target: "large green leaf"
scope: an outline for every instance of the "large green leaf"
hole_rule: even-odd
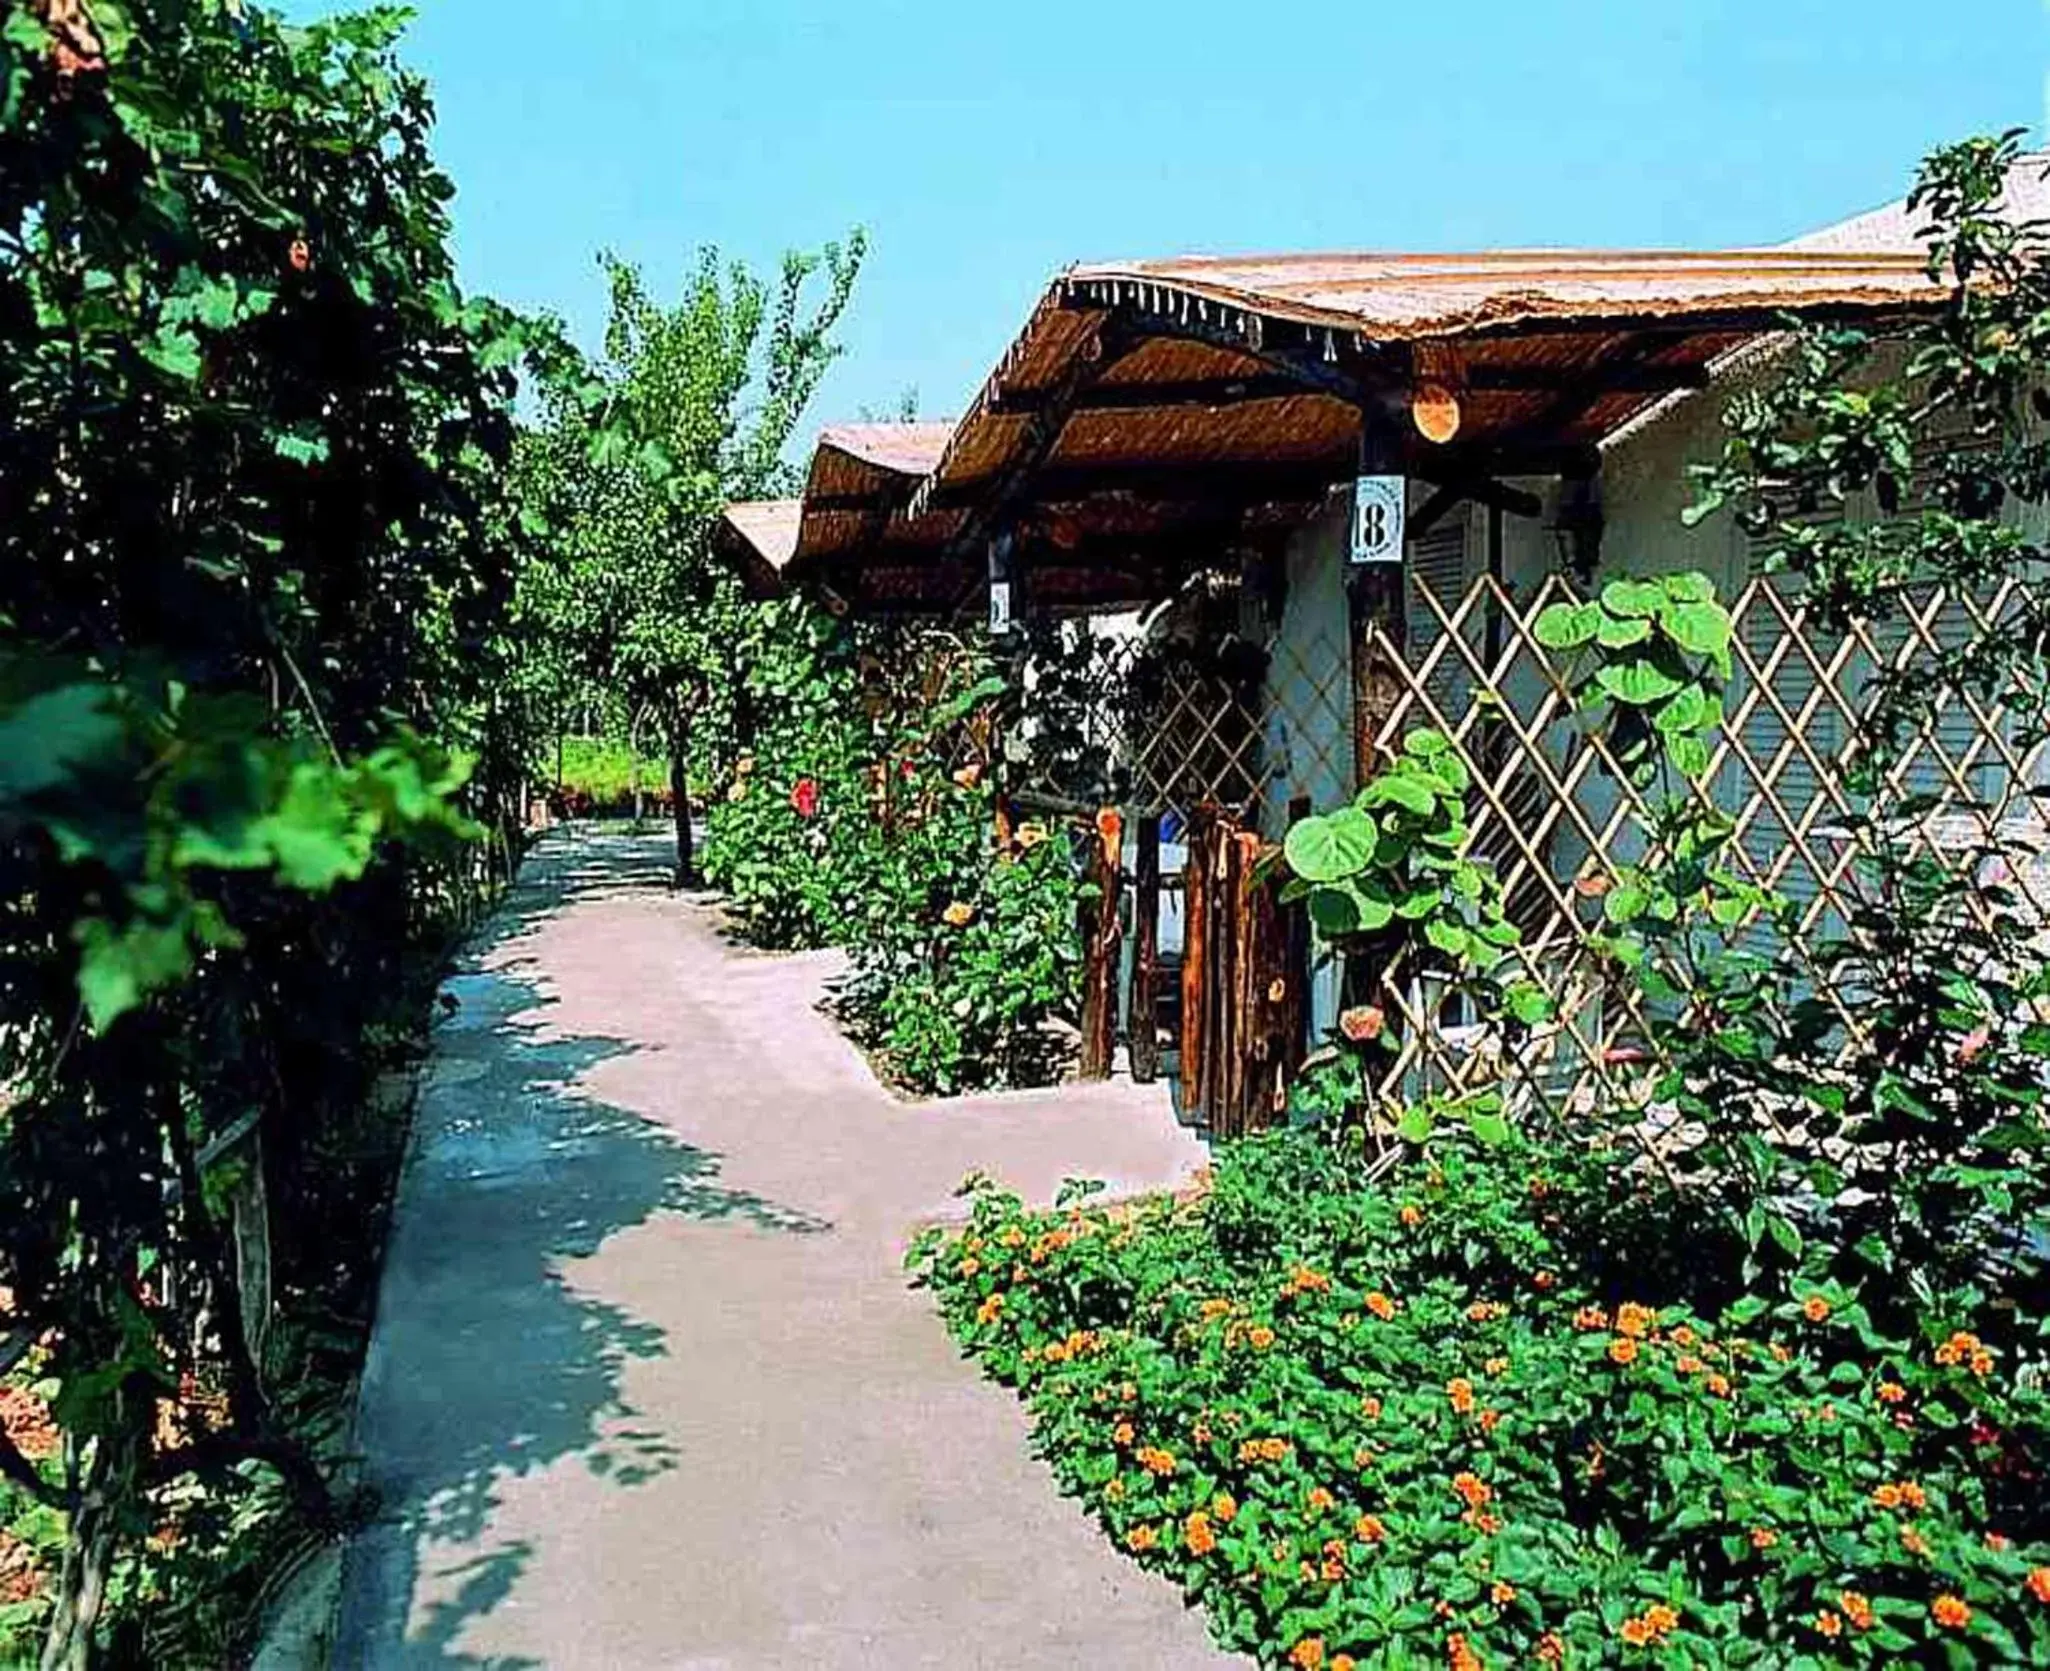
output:
[[[1719,656],[1730,648],[1734,625],[1728,612],[1712,600],[1669,603],[1660,611],[1660,626],[1673,641],[1690,654],[1705,656]]]
[[[1303,819],[1290,829],[1284,845],[1288,863],[1297,876],[1314,883],[1329,883],[1359,874],[1373,859],[1379,835],[1373,820],[1356,807],[1346,807],[1331,814]]]
[[[1604,667],[1595,675],[1600,688],[1617,701],[1633,706],[1648,707],[1663,701],[1682,688],[1684,681],[1665,670],[1650,658],[1639,658],[1623,664]]]
[[[1594,641],[1605,618],[1601,605],[1593,603],[1578,604],[1556,603],[1542,611],[1532,629],[1540,645],[1553,650],[1570,650],[1579,648]]]

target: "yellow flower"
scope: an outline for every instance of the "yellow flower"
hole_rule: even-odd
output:
[[[1811,1295],[1803,1302],[1803,1313],[1809,1322],[1818,1324],[1827,1320],[1832,1310],[1830,1303],[1820,1295]]]
[[[943,914],[945,923],[957,929],[966,927],[974,920],[976,913],[974,907],[964,902],[956,901],[948,906]]]
[[[1198,1510],[1189,1515],[1184,1524],[1184,1540],[1190,1551],[1199,1556],[1206,1556],[1215,1549],[1217,1542],[1210,1518],[1205,1512]]]
[[[1364,1302],[1367,1310],[1377,1318],[1384,1321],[1390,1320],[1397,1314],[1397,1305],[1388,1296],[1378,1291],[1367,1294]]]

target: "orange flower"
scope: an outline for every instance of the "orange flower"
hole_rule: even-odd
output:
[[[1930,1615],[1939,1626],[1953,1630],[1962,1630],[1971,1622],[1972,1610],[1961,1598],[1951,1594],[1938,1595],[1930,1605]]]
[[[1309,1493],[1306,1502],[1311,1513],[1327,1512],[1335,1506],[1335,1499],[1330,1491],[1322,1487],[1316,1487]]]
[[[1678,1628],[1680,1621],[1678,1613],[1666,1604],[1654,1604],[1644,1614],[1645,1619],[1655,1634],[1663,1636]]]
[[[1633,1362],[1638,1354],[1638,1343],[1629,1337],[1619,1337],[1611,1341],[1608,1350],[1608,1356],[1619,1365],[1627,1366]]]
[[[1926,1539],[1914,1525],[1905,1523],[1900,1530],[1900,1541],[1907,1552],[1918,1557],[1927,1557],[1930,1553],[1930,1547]]]
[[[1123,1500],[1126,1493],[1125,1487],[1121,1479],[1112,1478],[1105,1487],[1105,1495],[1107,1500],[1114,1502],[1119,1502]]]
[[[1263,1325],[1257,1325],[1250,1330],[1248,1340],[1255,1350],[1266,1350],[1273,1345],[1276,1337],[1272,1329]]]
[[[1619,1308],[1616,1316],[1615,1327],[1618,1333],[1629,1338],[1642,1339],[1657,1322],[1656,1310],[1634,1303],[1625,1303]]]
[[[1478,1420],[1480,1426],[1484,1432],[1491,1433],[1496,1429],[1501,1419],[1499,1412],[1492,1409],[1485,1409],[1480,1412]]]
[[[1455,1633],[1447,1639],[1448,1663],[1452,1671],[1484,1671],[1484,1663],[1463,1634]]]
[[[1135,1430],[1131,1422],[1119,1422],[1114,1429],[1112,1436],[1115,1444],[1121,1447],[1131,1446],[1135,1437]]]
[[[1356,1663],[1352,1655],[1341,1653],[1332,1657],[1328,1671],[1355,1671]]]
[[[1515,1600],[1518,1593],[1514,1586],[1504,1581],[1497,1580],[1493,1585],[1490,1593],[1492,1602],[1498,1606],[1507,1606]]]
[[[1370,1545],[1376,1545],[1386,1540],[1387,1530],[1385,1524],[1378,1516],[1367,1514],[1361,1516],[1356,1522],[1354,1530],[1358,1541]]]
[[[976,914],[974,906],[964,902],[957,901],[950,904],[943,913],[943,919],[948,926],[956,928],[967,927],[974,919]]]
[[[1580,1308],[1576,1313],[1574,1319],[1574,1327],[1581,1332],[1594,1332],[1606,1330],[1609,1326],[1609,1315],[1605,1309],[1597,1305],[1588,1305]]]
[[[1383,1293],[1374,1290],[1367,1295],[1364,1302],[1367,1310],[1377,1318],[1384,1321],[1390,1320],[1398,1313],[1396,1303]]]
[[[1233,1309],[1232,1301],[1220,1298],[1204,1300],[1199,1312],[1203,1320],[1212,1321],[1229,1315]]]
[[[1689,1375],[1701,1373],[1705,1368],[1705,1363],[1700,1358],[1690,1355],[1682,1355],[1675,1362],[1674,1367],[1679,1373]]]
[[[1192,1553],[1198,1556],[1206,1556],[1215,1549],[1217,1541],[1208,1515],[1199,1509],[1188,1516],[1183,1527],[1186,1545]]]
[[[1452,1480],[1452,1489],[1472,1509],[1477,1509],[1492,1500],[1494,1494],[1491,1487],[1472,1472],[1461,1472]]]
[[[1312,1637],[1299,1642],[1291,1651],[1288,1662],[1304,1671],[1315,1671],[1326,1664],[1325,1644],[1322,1638]]]
[[[2026,1592],[2041,1604],[2050,1605],[2050,1567],[2037,1567],[2031,1571],[2025,1583]]]
[[[1535,1657],[1540,1664],[1551,1666],[1563,1666],[1566,1652],[1564,1640],[1554,1632],[1546,1632],[1536,1645]]]
[[[1760,1551],[1770,1550],[1779,1542],[1778,1532],[1768,1527],[1757,1527],[1750,1534],[1750,1541],[1754,1549]]]
[[[1005,1304],[1005,1296],[1001,1293],[994,1293],[984,1300],[977,1312],[977,1322],[984,1326],[991,1326],[999,1320]]]
[[[1817,1616],[1814,1622],[1814,1629],[1825,1638],[1834,1639],[1840,1636],[1844,1628],[1843,1616],[1832,1610],[1826,1609]]]
[[[1697,1337],[1695,1331],[1690,1326],[1682,1325],[1671,1331],[1671,1338],[1674,1344],[1682,1348],[1692,1348],[1696,1343]]]
[[[1876,1392],[1877,1399],[1882,1403],[1890,1405],[1902,1404],[1908,1396],[1905,1388],[1899,1384],[1890,1381],[1881,1383]]]
[[[1214,1497],[1211,1506],[1211,1513],[1220,1524],[1229,1524],[1236,1518],[1238,1507],[1234,1498],[1229,1493],[1220,1493]]]
[[[1995,1367],[1994,1355],[1989,1351],[1983,1349],[1972,1354],[1967,1364],[1972,1374],[1981,1379],[1985,1379],[1992,1374]]]
[[[1498,1378],[1507,1373],[1510,1367],[1510,1360],[1506,1357],[1495,1357],[1487,1360],[1484,1365],[1484,1373],[1493,1378]]]
[[[1399,1215],[1401,1223],[1408,1228],[1416,1228],[1422,1223],[1423,1215],[1421,1209],[1411,1203],[1402,1207]]]
[[[1484,1323],[1497,1320],[1507,1314],[1507,1307],[1495,1302],[1480,1301],[1469,1307],[1467,1315],[1470,1321]]]
[[[1625,1620],[1619,1628],[1619,1634],[1625,1643],[1632,1646],[1641,1647],[1651,1645],[1656,1635],[1642,1618],[1634,1616]]]
[[[1899,1486],[1889,1483],[1885,1483],[1876,1488],[1872,1494],[1874,1503],[1882,1509],[1891,1510],[1899,1508],[1902,1500]]]
[[[1811,1323],[1819,1324],[1827,1320],[1831,1314],[1832,1308],[1829,1301],[1820,1295],[1811,1295],[1803,1303],[1803,1315]]]
[[[1135,1553],[1143,1553],[1156,1547],[1158,1540],[1157,1530],[1150,1525],[1142,1525],[1135,1528],[1127,1535],[1126,1542],[1128,1548]]]
[[[1957,1331],[1942,1345],[1935,1350],[1935,1359],[1941,1366],[1952,1367],[1987,1355],[1978,1337],[1970,1332]]]
[[[1713,1396],[1728,1397],[1731,1391],[1731,1384],[1727,1378],[1719,1373],[1707,1376],[1704,1384]]]
[[[1456,1378],[1448,1384],[1447,1391],[1452,1407],[1456,1413],[1463,1415],[1471,1413],[1475,1406],[1475,1395],[1472,1383],[1463,1378]]]
[[[1382,1400],[1377,1397],[1370,1397],[1363,1398],[1361,1405],[1361,1412],[1369,1421],[1378,1420],[1382,1413],[1384,1408]]]
[[[1142,1447],[1136,1454],[1135,1459],[1149,1472],[1159,1477],[1169,1477],[1175,1473],[1177,1465],[1176,1460],[1172,1454],[1156,1447]]]
[[[1989,1532],[1984,1536],[1984,1546],[1987,1550],[1997,1553],[2005,1553],[2011,1546],[2011,1540],[2002,1534]]]
[[[1339,1019],[1339,1027],[1342,1034],[1350,1043],[1367,1043],[1377,1041],[1386,1029],[1386,1013],[1380,1007],[1368,1005],[1356,1007],[1343,1012]]]
[[[1541,1292],[1548,1292],[1556,1286],[1557,1280],[1555,1273],[1547,1270],[1536,1273],[1533,1279],[1534,1286]]]
[[[1870,1599],[1860,1592],[1848,1590],[1840,1593],[1839,1606],[1854,1628],[1860,1631],[1871,1630],[1876,1620]]]

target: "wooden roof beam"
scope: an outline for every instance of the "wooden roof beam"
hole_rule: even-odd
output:
[[[1468,367],[1465,374],[1467,386],[1476,392],[1578,394],[1598,386],[1603,394],[1632,393],[1661,393],[1708,388],[1711,382],[1709,368],[1703,364],[1596,366],[1585,376],[1550,366],[1481,365]]]
[[[1300,398],[1326,392],[1309,386],[1296,374],[1269,373],[1260,375],[1152,383],[1101,384],[1081,395],[1072,406],[1075,413],[1137,411],[1182,407],[1215,409],[1270,400]],[[1027,415],[1041,410],[1055,394],[1053,389],[1029,389],[1002,392],[991,410],[1003,417]]]

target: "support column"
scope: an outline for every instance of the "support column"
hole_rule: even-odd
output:
[[[1387,756],[1377,739],[1401,700],[1402,684],[1381,643],[1398,658],[1406,652],[1406,556],[1401,528],[1407,506],[1399,500],[1392,508],[1384,504],[1378,510],[1395,518],[1393,525],[1362,528],[1357,507],[1349,537],[1347,590],[1352,664],[1353,733],[1356,785],[1362,786],[1376,774]],[[1361,480],[1402,477],[1404,451],[1400,431],[1391,413],[1372,404],[1363,408],[1358,473]],[[1382,534],[1378,546],[1371,536]]]

